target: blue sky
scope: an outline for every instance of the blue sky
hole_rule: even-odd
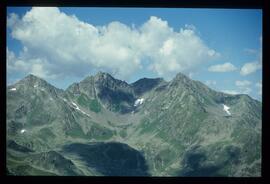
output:
[[[163,77],[167,80],[171,80],[176,73],[181,72],[196,80],[202,81],[214,89],[230,93],[245,93],[257,99],[261,100],[261,87],[262,73],[261,64],[262,10],[226,9],[192,9],[126,8],[51,8],[9,7],[7,11],[7,54],[8,85],[30,73],[38,75],[58,87],[64,89],[73,82],[82,80],[85,76],[94,74],[99,70],[111,73],[116,77],[127,82],[133,82],[143,77]]]

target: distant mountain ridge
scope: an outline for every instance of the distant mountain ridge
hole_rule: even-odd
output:
[[[247,95],[232,95],[219,92],[211,89],[201,82],[192,80],[183,74],[179,73],[171,81],[167,82],[161,78],[152,79],[144,78],[130,84],[114,78],[110,74],[99,72],[94,76],[89,76],[77,83],[73,83],[65,90],[58,89],[44,80],[33,75],[29,75],[16,83],[7,87],[7,150],[7,168],[9,174],[24,175],[50,175],[54,173],[58,175],[118,175],[177,176],[260,176],[261,158],[261,118],[262,106],[260,102],[251,98]],[[79,151],[88,149],[89,153],[83,153]],[[88,154],[93,160],[86,159]],[[110,172],[117,166],[116,172]],[[28,168],[29,172],[25,172],[24,168]],[[62,168],[60,161],[65,163]],[[137,159],[130,155],[137,155]],[[122,154],[124,157],[115,157]],[[38,158],[42,155],[43,161]]]

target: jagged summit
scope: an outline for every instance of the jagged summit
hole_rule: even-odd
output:
[[[163,82],[165,82],[163,78],[144,78],[140,79],[130,85],[134,88],[135,93],[139,95],[143,94],[143,93],[148,91],[156,87]]]
[[[85,77],[82,81],[79,82],[81,83],[87,83],[95,81],[101,81],[109,79],[113,79],[113,78],[109,73],[98,71],[100,72],[98,72],[94,75],[89,75]],[[79,83],[78,81],[77,83]]]
[[[61,95],[64,91],[54,86],[45,80],[35,75],[31,74],[30,74],[25,77],[17,82],[13,85],[11,86],[14,86],[13,90],[19,91],[19,92],[30,95],[32,93],[38,93],[42,91],[52,95],[54,97],[58,95]]]
[[[94,77],[96,80],[101,80],[114,79],[109,73],[99,71]]]
[[[180,72],[177,74],[176,75],[172,80],[171,82],[181,81],[184,82],[188,82],[193,80],[191,79],[187,76],[184,74]]]
[[[78,85],[84,83],[88,83],[89,85],[93,85],[93,83],[94,83],[99,86],[113,86],[113,84],[119,85],[127,87],[133,87],[136,92],[141,94],[142,92],[146,90],[150,90],[162,83],[166,83],[166,81],[162,78],[142,78],[132,83],[127,83],[126,81],[115,78],[110,74],[106,72],[99,71],[94,75],[90,75],[86,77],[81,81],[80,82],[76,82],[70,86]],[[169,82],[177,81],[175,82],[184,81],[184,82],[193,81],[185,75],[181,73],[179,73]]]
[[[45,81],[45,80],[33,74],[29,74],[22,80],[36,81],[41,81],[39,80]]]
[[[98,72],[94,75],[90,75],[86,77],[81,81],[76,83],[76,84],[83,83],[89,83],[92,85],[94,84],[92,83],[99,84],[116,83],[114,82],[119,83],[124,83],[128,84],[126,82],[115,78],[110,74],[105,72],[100,71]]]
[[[48,86],[56,88],[50,84],[45,80],[35,75],[31,74],[30,74],[28,75],[24,78],[17,82],[15,85],[20,84],[18,85],[24,84],[26,86],[44,86],[42,87]]]
[[[112,75],[106,72],[100,71],[98,71],[95,75],[95,77],[112,77]]]

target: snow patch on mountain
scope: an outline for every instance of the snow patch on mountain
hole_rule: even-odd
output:
[[[223,105],[223,109],[228,115],[232,115],[231,114],[229,111],[230,107],[226,106],[228,105],[222,104]]]
[[[24,129],[23,129],[19,132],[22,134],[27,131]]]
[[[38,87],[37,83],[35,86],[34,84],[34,88],[37,88]]]
[[[89,118],[90,116],[90,115],[79,108],[77,104],[73,102],[71,102],[73,106],[72,105],[73,109],[75,106],[75,109],[88,116]]]
[[[139,105],[143,104],[144,100],[144,98],[140,98],[136,100],[134,104],[135,107]]]
[[[10,91],[16,91],[16,88],[11,88]]]
[[[72,102],[72,103],[75,107],[78,111],[79,109],[79,108],[76,103]]]

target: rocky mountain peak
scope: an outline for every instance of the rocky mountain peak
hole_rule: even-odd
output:
[[[100,81],[106,80],[110,80],[115,79],[109,74],[104,72],[100,72],[100,71],[94,76],[95,80],[95,81],[99,81],[102,80]]]
[[[103,72],[98,72],[94,77],[94,82],[97,88],[109,88],[114,90],[117,89],[122,88],[120,89],[128,88],[126,89],[130,88],[129,84],[124,81],[113,78],[110,74]]]
[[[174,77],[173,81],[180,81],[187,82],[192,80],[184,74],[180,72]]]
[[[22,84],[26,86],[34,86],[32,87],[41,86],[45,87],[48,86],[52,86],[43,79],[36,76],[32,74],[30,74],[28,75],[17,83],[18,84]]]
[[[46,82],[44,79],[40,78],[39,77],[32,74],[30,74],[26,76],[23,80],[26,80],[30,82],[42,81]]]
[[[181,73],[179,73],[169,82],[169,86],[172,87],[174,87],[179,88],[179,87],[187,89],[192,89],[196,88],[195,81],[194,81],[185,75]]]
[[[47,82],[47,81],[32,74],[29,74],[24,78],[16,83],[14,86],[16,89],[16,90],[21,91],[21,92],[30,94],[32,92],[36,93],[37,91],[41,91],[46,92],[54,96],[60,95],[64,92],[63,91],[62,89],[59,89]],[[34,92],[33,90],[34,88]]]

